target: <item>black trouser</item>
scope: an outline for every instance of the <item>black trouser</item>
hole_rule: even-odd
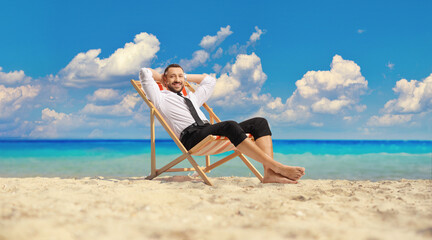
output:
[[[195,126],[186,128],[183,132],[180,140],[186,148],[188,150],[194,146],[209,135],[214,135],[225,136],[236,146],[240,143],[247,138],[246,133],[250,133],[254,138],[256,140],[263,136],[271,135],[270,128],[266,119],[257,117],[238,123],[234,121],[225,121],[211,125],[207,124],[203,126]]]

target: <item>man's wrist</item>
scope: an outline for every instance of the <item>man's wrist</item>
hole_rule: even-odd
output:
[[[146,68],[142,68],[140,72],[140,77],[144,80],[151,80],[153,77],[152,71],[150,69]]]

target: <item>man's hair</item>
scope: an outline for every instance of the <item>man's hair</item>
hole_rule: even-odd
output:
[[[182,67],[178,64],[171,64],[167,66],[164,71],[164,75],[166,75],[167,71],[171,68],[180,68],[184,71]]]

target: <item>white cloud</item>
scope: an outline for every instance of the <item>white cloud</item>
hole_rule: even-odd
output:
[[[32,78],[25,75],[24,71],[22,70],[17,71],[3,72],[3,69],[0,65],[0,84],[10,85],[21,84],[29,84]]]
[[[209,58],[209,53],[203,50],[198,50],[194,52],[192,56],[192,59],[188,60],[189,59],[184,59],[180,60],[180,63],[179,63],[185,71],[190,71],[195,68],[199,66],[204,64]]]
[[[50,108],[46,108],[42,110],[42,120],[48,120],[54,122],[58,121],[65,120],[70,116],[64,113],[59,113],[54,110],[48,109]]]
[[[270,103],[267,103],[266,107],[273,110],[279,110],[283,109],[284,105],[282,102],[280,97],[276,97],[276,99],[273,99],[275,100],[268,102]]]
[[[218,30],[217,35],[213,36],[208,35],[203,37],[199,45],[203,48],[208,50],[211,51],[214,49],[224,41],[227,37],[233,33],[230,29],[231,28],[229,25],[224,28],[222,26],[219,31]]]
[[[289,104],[285,104],[282,108],[276,109],[271,110],[265,107],[262,107],[254,114],[251,116],[263,116],[276,123],[305,124],[312,115],[307,106],[300,105],[294,106],[289,106]]]
[[[349,98],[354,98],[353,100],[359,97],[359,95],[364,94],[368,83],[362,75],[361,76],[360,68],[357,64],[349,60],[344,60],[340,55],[334,55],[330,71],[310,71],[305,74],[302,79],[296,82],[297,90],[298,93],[302,98],[314,100],[319,100],[323,97],[329,96],[337,96],[336,99]]]
[[[212,98],[216,99],[221,98],[227,98],[238,97],[240,93],[238,92],[249,94],[247,95],[258,94],[260,91],[262,86],[267,79],[267,75],[263,72],[261,63],[261,59],[254,53],[249,55],[243,54],[238,55],[234,64],[230,65],[227,70],[228,72],[223,74],[218,78]]]
[[[231,93],[235,92],[240,85],[242,83],[236,79],[229,76],[227,75],[229,74],[223,73],[217,80],[215,88],[212,96],[213,98],[217,98],[228,95]]]
[[[321,127],[325,125],[321,122],[311,122],[311,126],[317,127]]]
[[[249,40],[243,45],[239,45],[241,44],[237,43],[229,47],[228,52],[228,53],[232,55],[241,54],[246,54],[249,47],[255,45],[256,42],[260,39],[261,35],[265,33],[267,31],[259,29],[256,25],[255,27],[255,32],[253,32],[249,38]]]
[[[358,105],[355,107],[356,111],[360,113],[360,112],[364,112],[367,108],[367,106],[365,105]]]
[[[36,86],[26,85],[14,88],[10,88],[3,86],[5,85],[0,85],[0,119],[4,119],[13,116],[15,112],[22,108],[23,104],[30,104],[29,101],[34,98],[39,94],[40,90],[40,86]]]
[[[67,114],[56,111],[48,108],[44,108],[41,112],[42,116],[41,117],[42,121],[37,121],[34,129],[30,132],[29,136],[36,138],[53,138],[62,137],[62,134],[75,129],[78,129],[84,126],[88,126],[88,123],[84,116],[79,115]]]
[[[213,59],[216,59],[221,57],[223,53],[223,49],[219,47],[216,51],[212,56]]]
[[[116,50],[110,57],[102,59],[98,57],[101,52],[101,49],[91,49],[84,53],[80,53],[72,59],[72,61],[55,76],[51,76],[51,80],[57,81],[61,81],[64,85],[72,87],[86,87],[92,85],[119,85],[118,78],[120,76],[136,75],[141,66],[148,66],[159,50],[159,41],[154,35],[143,32],[135,36],[134,42],[126,43],[124,47]]]
[[[386,65],[386,67],[390,69],[391,70],[394,68],[395,64],[390,62],[389,61]]]
[[[399,94],[399,98],[391,100],[386,103],[384,107],[384,112],[391,113],[419,113],[432,110],[432,74],[422,81],[413,80],[409,81],[402,79],[398,81],[393,89],[395,93]]]
[[[101,88],[101,89],[96,90],[93,94],[87,97],[88,100],[93,102],[100,101],[110,101],[117,100],[120,96],[117,90],[111,89],[105,89]]]
[[[221,71],[222,67],[222,66],[218,64],[214,64],[214,66],[212,68],[215,73],[219,73]]]
[[[249,44],[252,44],[256,42],[260,39],[261,35],[265,33],[266,32],[258,28],[258,26],[255,26],[255,30],[257,30],[253,33],[252,34],[249,39]]]
[[[345,97],[342,97],[345,99],[340,99],[332,100],[332,101],[325,97],[318,101],[312,104],[312,108],[313,112],[320,113],[326,113],[335,114],[339,112],[342,108],[348,106],[351,102],[351,100],[350,100]]]
[[[362,29],[358,29],[357,32],[358,34],[362,34],[367,30]]]
[[[381,116],[372,116],[367,123],[370,126],[385,126],[400,125],[408,123],[415,117],[419,116],[420,117],[427,113],[432,111],[432,74],[431,74],[422,81],[413,80],[409,81],[402,79],[398,81],[393,89],[395,93],[399,94],[399,98],[390,100],[386,103],[381,111],[384,114]]]
[[[284,104],[280,98],[272,99],[269,103],[263,104],[258,112],[264,116],[269,116],[276,121],[282,122],[303,124],[316,114],[339,114],[351,110],[362,111],[366,108],[365,105],[357,105],[362,94],[364,94],[368,87],[368,83],[362,75],[360,71],[360,67],[354,62],[349,60],[344,60],[340,55],[334,55],[332,62],[330,71],[308,71],[300,80],[296,81],[297,88]]]
[[[136,92],[135,94],[131,94],[124,96],[120,103],[112,105],[108,105],[102,106],[91,103],[85,105],[84,107],[81,111],[81,113],[92,115],[100,115],[125,116],[129,116],[133,114],[134,113],[133,111],[136,105],[140,100],[141,99]]]
[[[412,114],[407,115],[393,114],[384,114],[386,115],[378,116],[373,116],[368,120],[367,125],[369,126],[373,126],[378,127],[376,126],[384,127],[398,125],[405,124],[412,120]]]
[[[87,136],[90,138],[99,138],[103,136],[103,131],[99,129],[95,129]]]
[[[137,110],[136,105],[142,99],[135,93],[122,96],[124,97],[116,104],[102,106],[91,103],[86,104],[80,111],[69,113],[57,112],[55,109],[45,108],[41,111],[41,117],[40,121],[35,121],[29,132],[28,136],[35,138],[70,138],[81,138],[118,137],[117,134],[129,131],[131,125],[138,126],[149,126],[148,108],[144,108],[142,103]]]

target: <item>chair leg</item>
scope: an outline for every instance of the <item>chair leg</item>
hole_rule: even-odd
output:
[[[159,169],[158,168],[153,176],[153,174],[145,178],[149,180],[150,180],[158,176],[169,169],[176,165],[185,159],[189,156],[191,156],[187,153],[184,153],[184,154],[180,156],[176,159],[169,163],[163,167]]]
[[[219,160],[211,165],[206,167],[205,169],[206,173],[208,171],[210,171],[215,168],[223,164],[240,155],[240,153],[239,152],[235,152],[231,154],[222,159]]]
[[[240,158],[254,174],[261,182],[263,181],[263,177],[259,172],[250,162],[243,154],[240,154],[239,156]]]
[[[195,170],[207,185],[213,186],[212,184],[205,173],[204,172],[199,166],[196,162],[192,157],[192,156],[188,154],[187,158],[192,165],[195,169]]]

